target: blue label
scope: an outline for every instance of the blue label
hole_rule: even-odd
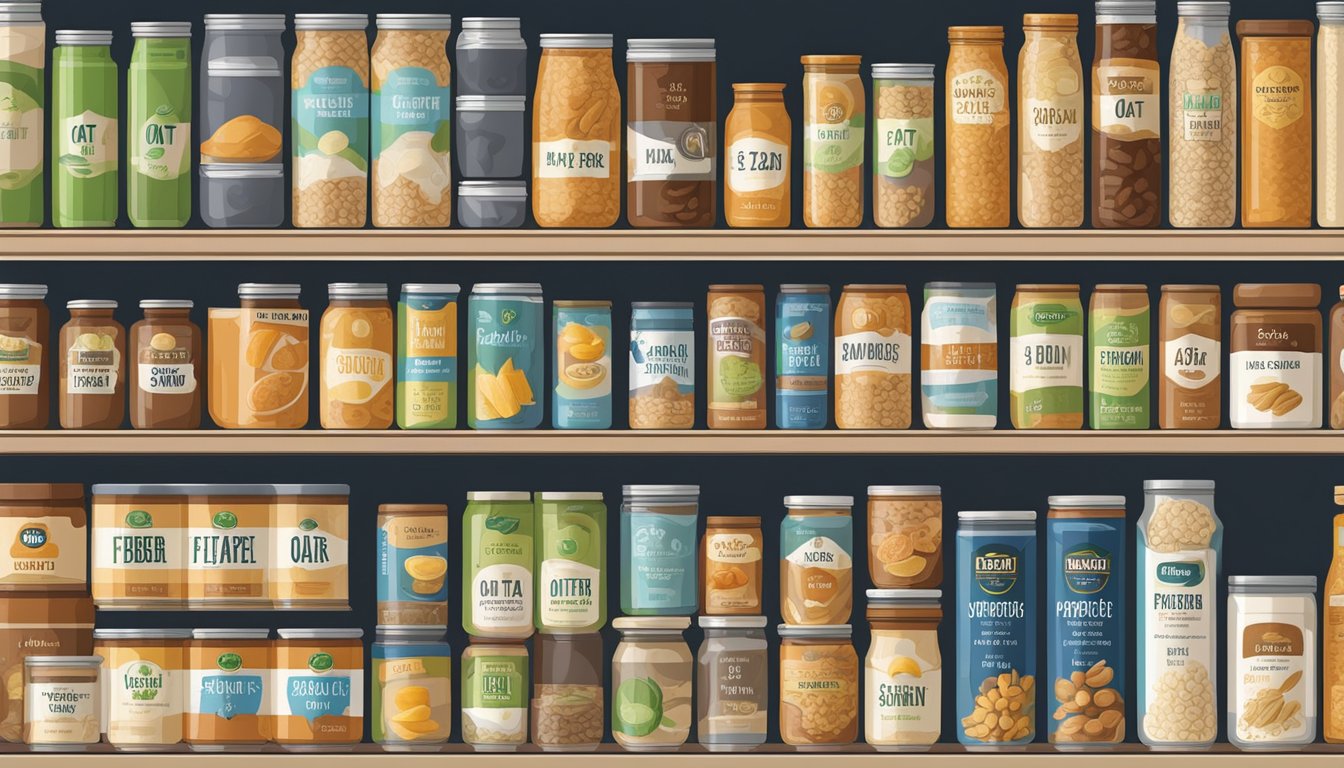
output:
[[[361,171],[366,171],[369,140],[369,94],[367,86],[353,69],[341,65],[319,68],[310,76],[304,86],[294,91],[292,96],[293,144],[295,157],[316,154],[342,158]],[[328,137],[326,143],[320,143],[324,137]]]
[[[610,429],[612,419],[611,332],[611,313],[608,307],[558,307],[554,308],[555,365],[553,372],[553,426],[563,429]]]
[[[923,376],[921,384],[922,396],[938,413],[951,414],[969,414],[992,415],[996,414],[997,394],[997,381],[993,379],[973,382],[955,383],[942,383],[930,382],[928,376]]]
[[[823,429],[828,422],[828,363],[830,355],[830,328],[831,306],[827,294],[782,294],[776,304],[776,424],[781,429]]]
[[[853,551],[853,524],[852,517],[848,515],[786,515],[781,524],[781,553],[784,558],[792,557],[801,550],[814,551],[826,551],[830,544],[852,557]]]
[[[429,70],[421,67],[402,67],[393,70],[384,77],[372,100],[374,135],[373,157],[377,159],[382,151],[390,147],[403,135],[416,132],[431,134],[430,147],[435,153],[448,154],[450,147],[451,87],[438,85],[435,74]]]
[[[540,296],[534,300],[472,295],[468,303],[469,326],[468,349],[468,424],[473,429],[532,428],[540,426],[543,409],[540,398],[544,397],[542,373],[544,353],[542,303]]]
[[[319,717],[330,715],[344,715],[350,707],[351,695],[351,680],[347,677],[323,676],[289,677],[286,688],[286,697],[290,714],[303,717],[311,723]]]
[[[940,296],[938,301],[926,307],[925,311],[927,320],[932,330],[947,327],[970,327],[986,331],[990,331],[990,320],[985,302],[960,302]]]
[[[260,712],[263,696],[265,692],[262,677],[255,675],[209,675],[202,678],[200,692],[200,710],[202,714],[213,715],[227,720],[240,715],[256,715]]]
[[[418,582],[410,576],[406,566],[407,560],[417,556],[433,557],[448,562],[448,549],[446,540],[428,546],[413,548],[400,548],[393,545],[389,532],[384,528],[380,528],[378,534],[378,560],[379,576],[376,587],[377,600],[381,603],[398,601],[415,602],[443,602],[447,600],[448,588],[446,578],[438,579],[444,583],[436,591],[426,592],[417,590],[415,585],[420,584],[422,590],[425,582]]]
[[[645,512],[632,512],[622,515],[623,545],[621,549],[622,569],[622,608],[627,613],[641,612],[674,614],[694,610],[698,603],[696,591],[697,568],[696,529],[697,516],[693,515],[674,515]]]

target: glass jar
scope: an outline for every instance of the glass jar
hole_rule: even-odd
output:
[[[1160,71],[1157,56],[1156,0],[1096,0],[1096,41],[1092,71],[1093,92],[1092,97],[1092,226],[1096,228],[1155,228],[1161,225],[1162,144]]]
[[[1307,20],[1279,21],[1241,20],[1236,27],[1241,46],[1241,104],[1243,173],[1242,178],[1242,226],[1247,227],[1311,227],[1312,218],[1312,169],[1311,67],[1313,24]]]
[[[119,157],[119,72],[110,50],[113,35],[111,31],[57,30],[52,54],[51,143],[53,162],[52,189],[52,224],[58,228],[116,227],[120,206]]]
[[[1010,222],[1010,103],[1008,99],[1008,71],[1003,55],[1004,32],[1002,26],[953,26],[948,29],[949,53],[945,77],[946,115],[944,127],[946,139],[946,218],[949,227],[1008,227]]]
[[[1316,3],[1319,26],[1316,49],[1317,63],[1316,117],[1317,151],[1316,181],[1317,223],[1323,227],[1344,227],[1344,150],[1340,147],[1344,139],[1344,2],[1327,1]]]
[[[763,284],[710,284],[707,298],[708,337],[707,342],[707,424],[710,429],[763,429],[767,426],[766,407],[766,312]]]
[[[1226,728],[1229,741],[1243,751],[1279,751],[1300,749],[1315,741],[1317,730],[1316,700],[1319,677],[1316,652],[1318,628],[1317,581],[1315,576],[1229,576],[1228,581],[1227,657],[1228,705]]]
[[[200,330],[189,318],[194,302],[188,300],[142,300],[139,305],[145,312],[144,319],[134,324],[129,333],[136,364],[129,369],[130,419],[135,429],[198,429],[201,421],[201,393],[198,384],[201,379],[201,354],[202,340]]]
[[[872,583],[880,588],[925,589],[940,587],[943,575],[943,537],[941,487],[936,485],[875,485],[867,487],[867,527],[869,536],[867,557]]]
[[[535,624],[538,631],[544,633],[586,633],[599,631],[606,624],[607,586],[607,511],[601,492],[572,492],[540,491],[535,494],[536,570],[538,582]]]
[[[132,22],[131,27],[135,41],[128,74],[127,105],[127,214],[135,227],[179,228],[188,224],[192,211],[192,151],[194,144],[191,128],[193,106],[191,63],[191,24],[187,22]]]
[[[230,752],[259,749],[271,738],[271,715],[272,687],[276,684],[274,646],[267,629],[195,629],[186,645],[188,677],[184,740],[191,750],[199,752]]]
[[[1159,311],[1160,367],[1158,373],[1158,421],[1161,429],[1218,429],[1222,419],[1221,399],[1222,335],[1221,287],[1213,284],[1174,285],[1162,285]]]
[[[30,750],[42,752],[63,751],[85,751],[88,746],[99,743],[102,706],[100,672],[104,659],[100,656],[29,656],[24,659],[22,678],[24,694],[23,740]]]
[[[118,305],[116,301],[83,299],[66,302],[72,318],[62,327],[60,334],[60,390],[59,412],[61,427],[67,429],[117,429],[121,427],[126,409],[126,342],[124,327],[112,317]]]
[[[520,19],[516,17],[468,17],[462,19],[462,29],[456,42],[457,80],[457,93],[461,95],[487,95],[524,96],[526,92],[527,46],[520,33]]]
[[[1237,206],[1237,68],[1229,26],[1230,2],[1177,2],[1179,21],[1170,61],[1169,100],[1169,218],[1174,227],[1229,227],[1235,225]]]
[[[454,429],[457,424],[458,399],[458,327],[460,285],[453,283],[404,283],[401,288],[397,311],[396,422],[400,429]]]
[[[209,412],[216,425],[225,428],[275,429],[300,429],[306,425],[309,414],[309,312],[300,305],[300,284],[243,283],[238,286],[240,308],[210,308],[208,315],[208,378]]]
[[[449,567],[448,507],[441,504],[380,504],[377,511],[377,556],[376,597],[377,624],[402,627],[429,626],[446,626],[448,622],[448,588],[446,579]]]
[[[52,353],[50,342],[50,313],[45,301],[47,285],[0,283],[0,429],[44,429],[48,425],[51,393],[50,364]]]
[[[907,429],[912,423],[912,318],[909,298],[905,285],[851,284],[844,286],[835,314],[834,377],[836,427],[843,429]]]
[[[694,306],[691,302],[633,302],[630,327],[628,421],[630,429],[691,429],[695,422],[695,359]]]
[[[1235,285],[1229,332],[1229,421],[1234,429],[1257,428],[1316,429],[1321,428],[1324,393],[1322,389],[1323,342],[1320,285],[1313,283],[1244,283]]]
[[[544,406],[544,363],[547,343],[544,333],[544,303],[541,284],[535,283],[475,283],[468,300],[467,375],[467,423],[471,429],[532,429],[541,425]]]
[[[1018,284],[1016,288],[1010,313],[1010,421],[1014,429],[1081,429],[1084,421],[1084,314],[1080,300],[1078,284]]]
[[[323,429],[386,429],[393,424],[395,392],[393,367],[396,347],[393,316],[386,283],[333,283],[328,285],[330,302],[321,319],[320,419]]]
[[[452,713],[452,667],[451,650],[442,627],[411,627],[378,625],[371,649],[372,692],[371,697],[371,739],[391,752],[439,751],[450,737]]]
[[[621,96],[612,65],[612,36],[608,34],[541,34],[540,42],[542,50],[534,99],[532,137],[533,214],[538,226],[603,228],[612,226],[619,216],[621,176],[616,169],[621,157]]]
[[[692,721],[693,657],[682,633],[690,626],[690,618],[684,617],[624,617],[613,620],[613,627],[620,632],[621,639],[612,658],[612,734],[617,743],[630,752],[673,751],[687,741]]]
[[[880,752],[925,751],[938,741],[941,731],[942,691],[942,669],[938,632],[943,613],[940,604],[942,591],[915,589],[869,589],[866,594],[868,600],[866,613],[871,629],[871,639],[865,662],[865,741]]]
[[[524,112],[526,99],[522,96],[460,96],[456,98],[457,116],[457,163],[462,176],[471,179],[513,178],[522,175],[526,136]]]
[[[734,104],[727,118],[724,130],[726,149],[724,196],[725,220],[733,228],[770,227],[787,228],[791,221],[791,122],[783,100],[784,83],[733,83]]]
[[[696,536],[698,517],[699,485],[625,485],[621,514],[621,608],[623,613],[634,616],[689,615],[697,610]]]
[[[1325,691],[1323,698],[1324,705],[1320,718],[1323,724],[1323,737],[1327,743],[1336,744],[1344,743],[1344,660],[1344,510],[1337,509],[1344,506],[1344,486],[1334,486],[1334,500],[1337,508],[1331,530],[1333,555],[1323,588],[1323,633],[1322,685]]]
[[[526,221],[528,206],[527,182],[523,180],[463,180],[458,185],[458,210],[457,217],[459,225],[466,228],[486,228],[505,229],[522,227]]]
[[[849,624],[801,626],[782,624],[777,627],[781,640],[779,667],[779,725],[782,742],[803,751],[830,750],[854,743],[858,735],[859,681],[859,661],[851,639],[852,629]]]
[[[856,55],[807,55],[800,58],[804,67],[803,196],[803,217],[805,226],[815,228],[853,228],[861,225],[863,218],[863,184],[862,171],[865,145],[866,105],[864,89],[859,73],[861,57]]]
[[[285,169],[282,163],[215,163],[200,165],[201,218],[206,225],[213,228],[278,228],[284,221]]]
[[[873,153],[874,221],[879,228],[922,228],[931,223],[935,205],[934,64],[873,64],[872,69],[874,110]]]
[[[741,616],[701,616],[698,621],[705,637],[698,651],[696,683],[697,694],[697,742],[710,752],[733,752],[748,751],[765,742],[767,736],[769,659],[765,630],[767,619],[761,615]]]
[[[997,290],[995,283],[938,281],[925,284],[921,321],[921,366],[920,382],[923,425],[929,429],[994,428],[997,424],[1000,347],[998,331]]]
[[[9,129],[0,139],[0,176],[8,180],[0,191],[0,228],[40,227],[44,221],[45,201],[44,143],[42,119],[46,102],[45,82],[47,77],[45,60],[46,26],[43,22],[40,1],[12,2],[0,6],[0,63],[5,72],[4,79],[7,90],[20,97],[9,101],[6,125]]]
[[[285,14],[207,14],[204,19],[205,35],[201,67],[201,161],[203,166],[218,164],[247,164],[280,165],[282,152],[285,84],[282,70],[285,54],[281,38],[286,28]],[[202,204],[202,214],[207,214],[207,206]]]
[[[847,623],[851,616],[853,597],[853,524],[851,510],[854,501],[852,496],[800,496],[784,497],[787,513],[780,525],[780,613],[786,623],[792,625],[835,625]]]
[[[523,641],[494,642],[473,637],[462,657],[462,740],[477,752],[512,752],[528,741],[528,650]]]
[[[763,555],[764,545],[760,516],[711,516],[706,519],[706,530],[701,542],[701,563],[700,572],[703,615],[754,615],[762,612],[763,574]]]
[[[1080,54],[1077,47],[1078,19],[1077,14],[1026,14],[1023,21],[1025,40],[1018,61],[1018,87],[1020,126],[1018,144],[1018,220],[1025,227],[1075,228],[1082,225],[1084,216],[1083,84]]]
[[[476,637],[500,640],[524,640],[534,632],[534,549],[535,511],[528,492],[504,491],[469,491],[463,517],[462,532],[462,626],[467,633]]]
[[[545,752],[594,752],[602,741],[605,728],[604,705],[604,649],[602,636],[595,632],[582,634],[539,634],[535,640],[534,688],[531,703],[531,742]]]
[[[123,752],[154,752],[175,750],[182,740],[187,681],[185,642],[191,637],[191,629],[99,629],[94,632],[95,654],[103,658],[104,738],[115,750]]]

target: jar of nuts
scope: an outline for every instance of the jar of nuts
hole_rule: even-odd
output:
[[[910,427],[912,410],[911,313],[909,297],[905,285],[850,284],[844,287],[836,312],[835,325],[835,412],[837,428],[845,429],[904,429]]]
[[[708,322],[707,369],[708,378],[707,421],[710,429],[763,429],[767,426],[765,369],[767,340],[765,335],[766,315],[763,285],[758,284],[716,284],[708,286]]]
[[[1319,678],[1316,659],[1317,609],[1316,576],[1230,576],[1228,580],[1228,643],[1229,685],[1226,730],[1229,741],[1242,750],[1282,750],[1302,747],[1314,741],[1317,730],[1315,703]],[[1337,688],[1326,695],[1331,700],[1338,696]]]
[[[809,55],[801,58],[804,69],[804,143],[803,217],[806,227],[835,228],[860,226],[863,218],[863,169],[866,107],[864,90],[859,73],[861,57],[856,55],[823,56]]]
[[[949,227],[1007,227],[1010,222],[1010,104],[1008,100],[1008,73],[1002,50],[1004,35],[1002,26],[955,26],[948,29],[950,47],[946,70],[946,188],[947,223]]]
[[[878,227],[925,227],[932,221],[935,191],[934,76],[934,64],[873,64],[872,73],[876,116],[873,137],[874,220]]]
[[[859,682],[858,658],[851,639],[852,629],[850,624],[802,626],[784,624],[777,627],[781,639],[779,673],[780,677],[780,734],[783,742],[801,750],[834,748],[854,743],[858,732]]]
[[[868,563],[873,584],[880,588],[926,589],[940,587],[943,576],[942,513],[941,488],[936,485],[876,485],[868,487]]]

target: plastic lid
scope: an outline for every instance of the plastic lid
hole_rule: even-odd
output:
[[[873,79],[925,79],[932,80],[935,76],[935,65],[919,63],[874,63],[871,67],[871,75]]]
[[[754,629],[767,627],[768,618],[763,615],[754,615],[752,616],[700,616],[697,620],[700,627],[706,629]]]
[[[455,98],[458,111],[487,112],[521,112],[525,110],[526,97],[519,95],[460,95]]]
[[[42,23],[41,2],[0,2],[0,23],[16,24],[29,23]]]
[[[613,48],[613,36],[608,33],[554,33],[540,35],[540,48],[581,49]]]
[[[691,626],[691,617],[683,616],[628,616],[614,619],[612,623],[613,628],[619,631],[683,631]]]
[[[190,309],[194,307],[194,302],[190,300],[158,299],[144,299],[139,302],[140,309]]]
[[[455,294],[460,292],[460,285],[455,283],[443,284],[409,283],[401,285],[401,290],[403,294],[434,294],[453,293]]]
[[[626,496],[649,496],[662,497],[695,496],[699,494],[699,485],[670,485],[648,484],[638,484],[636,485],[622,485],[622,493]]]
[[[786,84],[782,83],[744,82],[742,83],[732,83],[733,92],[781,92],[786,88]]]
[[[417,640],[429,642],[438,641],[446,641],[447,627],[420,625],[380,625],[375,626],[375,635],[377,639],[400,639]]]
[[[73,300],[67,301],[66,305],[67,309],[116,309],[118,306],[118,302],[114,300],[84,299]]]
[[[132,22],[131,26],[133,38],[190,38],[192,25],[190,22],[164,22],[154,21],[152,22]]]
[[[946,281],[933,281],[925,284],[925,290],[996,290],[996,284],[989,282],[968,282]]]
[[[829,508],[846,509],[853,508],[854,496],[802,495],[790,495],[784,497],[783,502],[787,508]]]
[[[1145,480],[1143,486],[1145,491],[1155,490],[1178,491],[1211,491],[1215,489],[1215,481],[1211,480]]]
[[[601,309],[610,309],[612,306],[612,301],[608,300],[556,300],[551,304],[556,308],[578,308]]]
[[[942,590],[938,589],[868,589],[865,594],[869,602],[940,601],[942,594]]]
[[[282,31],[286,29],[286,16],[282,14],[207,14],[203,17],[206,30],[231,31]]]
[[[368,14],[295,14],[295,30],[304,30],[348,31],[363,30],[367,29],[368,23]]]
[[[233,628],[216,629],[212,628],[198,628],[192,630],[192,639],[205,640],[264,640],[269,638],[269,630],[262,628],[241,629]]]
[[[867,489],[867,496],[928,496],[941,494],[941,487],[937,485],[869,485]]]
[[[407,14],[401,13],[383,14],[379,13],[375,18],[376,24],[379,29],[395,30],[452,30],[452,16],[448,14]]]
[[[1297,20],[1241,20],[1236,23],[1236,32],[1239,37],[1312,37],[1315,31],[1315,25],[1309,20],[1301,19]]]
[[[1023,15],[1023,26],[1027,29],[1063,29],[1076,30],[1079,23],[1079,18],[1077,14],[1067,13],[1028,13]]]
[[[1197,1],[1182,1],[1177,3],[1177,11],[1178,17],[1192,17],[1221,19],[1225,20],[1230,16],[1231,4],[1220,0],[1213,1],[1207,0],[1199,0]]]
[[[690,302],[672,301],[668,302],[658,301],[637,301],[631,303],[632,309],[694,309],[694,303]]]
[[[329,298],[371,298],[376,299],[381,298],[385,299],[388,294],[388,287],[386,283],[328,283]]]
[[[991,511],[958,511],[958,519],[969,522],[1034,522],[1037,517],[1037,512],[1028,510],[1024,511],[1006,511],[995,510]]]
[[[852,637],[852,626],[848,624],[840,625],[798,625],[780,624],[776,629],[781,638],[792,637],[846,638]]]
[[[57,46],[106,46],[111,45],[113,37],[113,31],[97,30],[55,30],[55,41]]]
[[[716,57],[715,42],[714,38],[698,38],[678,39],[655,38],[651,39],[628,39],[627,44],[627,62],[713,62]]]
[[[804,55],[799,58],[803,66],[826,66],[851,67],[856,70],[860,66],[862,57],[858,55]]]
[[[472,293],[479,295],[512,295],[539,296],[543,293],[541,283],[521,283],[495,282],[493,283],[478,283],[473,286]]]
[[[545,501],[603,501],[604,497],[602,492],[577,492],[555,491],[538,491],[537,496],[538,500]]]
[[[1124,508],[1126,503],[1126,497],[1118,495],[1053,495],[1048,497],[1048,505],[1053,508],[1088,508],[1107,509]]]
[[[459,196],[474,197],[489,197],[526,199],[527,193],[527,185],[525,181],[519,180],[469,180],[459,182],[458,190]]]
[[[364,634],[363,629],[353,628],[283,628],[275,630],[281,639],[355,639],[362,638]]]
[[[1314,592],[1317,588],[1317,577],[1309,575],[1236,575],[1228,577],[1229,591],[1255,591],[1259,590],[1288,591],[1307,591]]]
[[[126,629],[121,627],[116,629],[95,629],[93,635],[95,639],[106,639],[110,640],[123,639],[187,639],[192,637],[192,630],[183,628]]]
[[[1015,288],[1017,292],[1030,293],[1055,293],[1066,292],[1077,293],[1080,289],[1080,284],[1017,284]]]
[[[47,295],[48,287],[43,284],[30,284],[0,283],[0,299],[43,299]],[[1344,292],[1344,286],[1340,289]]]
[[[527,502],[532,500],[530,493],[525,491],[469,491],[467,494],[467,501],[522,501]]]
[[[240,298],[288,298],[295,299],[299,298],[301,291],[301,284],[243,283],[238,285],[237,293]]]
[[[907,287],[903,284],[861,284],[848,284],[844,285],[842,290],[846,292],[878,292],[901,293],[907,292]]]
[[[1165,284],[1160,287],[1161,292],[1221,292],[1221,286],[1210,284]],[[1344,285],[1340,288],[1344,291]]]
[[[1148,289],[1147,285],[1141,284],[1096,284],[1093,290],[1094,293],[1103,292],[1119,292],[1123,293],[1140,292],[1146,293]]]
[[[391,513],[407,513],[443,515],[448,513],[448,505],[428,503],[421,504],[409,503],[387,503],[378,505],[378,514]]]

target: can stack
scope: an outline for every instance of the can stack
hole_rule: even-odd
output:
[[[459,185],[458,223],[468,228],[515,228],[523,225],[526,218],[527,188],[523,175],[526,140],[526,87],[527,47],[520,33],[520,18],[469,17],[462,20],[462,31],[456,44],[457,69],[457,163],[462,179]]]

